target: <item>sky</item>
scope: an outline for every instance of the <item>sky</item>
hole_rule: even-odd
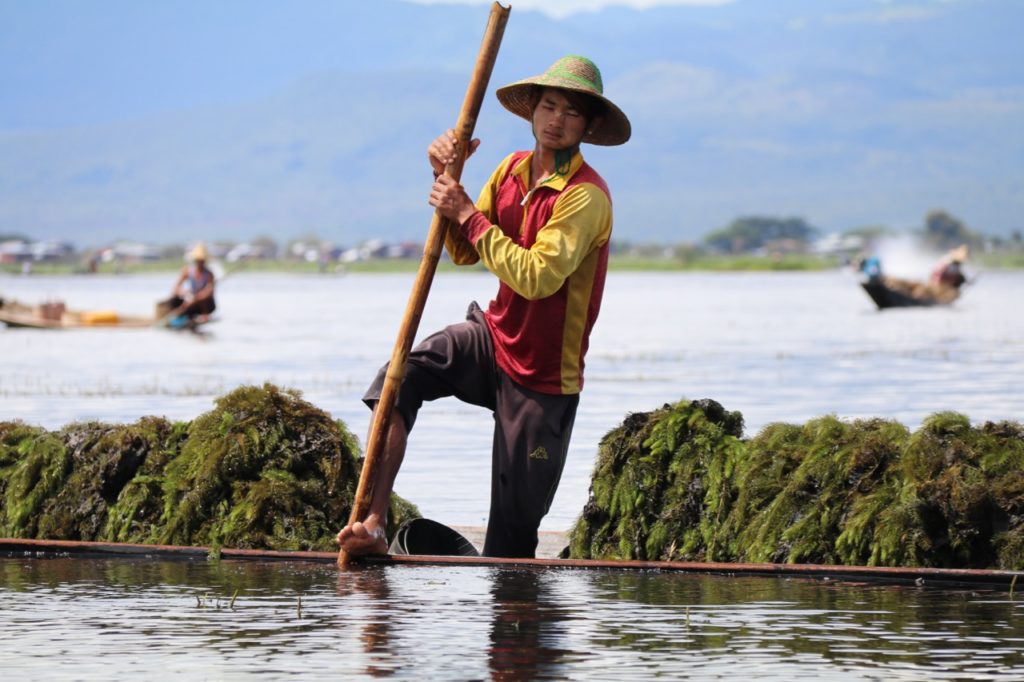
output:
[[[539,11],[555,19],[561,19],[579,12],[598,11],[608,6],[629,7],[635,9],[648,9],[658,6],[712,6],[730,4],[735,0],[561,0],[555,3],[550,0],[512,0],[511,2],[502,0],[501,4],[514,10],[519,9]],[[436,4],[489,5],[495,0],[408,0],[420,4]]]
[[[140,3],[135,0],[0,0],[0,233],[93,244],[131,236],[161,243],[198,238],[241,240],[271,234],[282,240],[311,233],[347,245],[372,236],[397,241],[418,238],[422,228],[423,143],[454,120],[491,0],[291,0],[178,0],[174,3]],[[916,230],[930,210],[944,209],[978,232],[1005,235],[1024,229],[1024,87],[1023,0],[511,0],[512,14],[477,129],[484,143],[463,178],[475,191],[507,150],[523,148],[523,127],[499,108],[492,88],[541,71],[563,53],[593,55],[601,66],[606,94],[630,116],[634,137],[621,148],[586,147],[586,158],[614,188],[617,237],[626,242],[692,242],[745,216],[800,217],[826,233],[873,226]]]

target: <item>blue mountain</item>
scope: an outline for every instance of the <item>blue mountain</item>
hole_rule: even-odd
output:
[[[93,245],[120,237],[173,243],[195,238],[243,240],[266,234],[280,240],[311,234],[341,242],[422,239],[430,220],[426,143],[455,120],[485,24],[488,6],[423,5],[392,0],[370,2],[238,0],[163,3],[0,0],[0,231]],[[829,232],[867,225],[915,227],[931,209],[944,208],[980,233],[1007,235],[1024,227],[1024,52],[1024,4],[1014,0],[829,0],[737,0],[726,5],[663,7],[640,11],[614,7],[557,20],[513,7],[490,88],[539,72],[564,53],[589,54],[602,68],[607,93],[631,116],[635,137],[623,148],[585,148],[585,155],[612,185],[618,239],[640,242],[690,242],[742,215],[798,216]],[[489,94],[476,129],[484,144],[463,173],[466,187],[477,188],[507,151],[532,145],[527,124],[504,111]]]

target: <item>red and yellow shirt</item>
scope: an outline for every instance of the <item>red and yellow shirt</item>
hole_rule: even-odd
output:
[[[605,281],[612,222],[611,198],[605,181],[576,152],[565,175],[551,175],[529,192],[532,152],[515,152],[501,162],[482,190],[476,204],[479,211],[458,229],[449,230],[446,240],[447,251],[455,264],[482,263],[500,279],[499,291],[485,313],[493,341],[497,365],[520,385],[547,394],[576,394],[582,390],[584,362],[591,332],[599,311]]]

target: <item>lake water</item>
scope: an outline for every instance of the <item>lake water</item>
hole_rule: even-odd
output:
[[[393,678],[425,680],[611,679],[792,680],[1018,680],[1024,678],[1024,606],[1006,593],[931,590],[750,577],[701,576],[638,571],[443,567],[377,567],[340,573],[333,564],[134,560],[130,559],[0,558],[0,664],[6,680],[160,679],[223,680],[296,678],[305,680]]]
[[[1024,612],[1013,594],[643,572],[449,567],[376,567],[340,572],[331,564],[0,557],[0,666],[6,679],[498,679],[1016,680],[1024,679]],[[952,308],[877,312],[849,272],[794,274],[613,274],[592,346],[569,464],[544,529],[566,530],[584,505],[598,440],[632,411],[645,411],[684,398],[712,398],[745,415],[748,436],[773,421],[802,422],[831,412],[842,418],[886,417],[915,428],[932,412],[956,409],[977,423],[1024,416],[1024,315],[1024,273],[986,273]],[[0,329],[0,416],[54,428],[86,418],[125,424],[147,414],[190,420],[211,408],[213,399],[240,385],[268,381],[295,389],[363,435],[370,417],[358,398],[380,364],[389,357],[411,284],[412,275],[285,276],[238,273],[223,282],[218,294],[221,319],[203,336],[152,329],[51,331]],[[490,417],[480,410],[449,401],[425,407],[395,488],[430,517],[452,525],[484,526],[489,486]],[[0,277],[0,295],[31,302],[60,297],[70,307],[147,314],[171,284],[168,276],[54,277]],[[495,288],[487,274],[439,275],[425,312],[420,336],[461,318],[470,299],[486,303]]]
[[[584,507],[598,441],[630,412],[651,410],[682,398],[711,398],[745,415],[748,436],[774,421],[801,422],[830,413],[845,419],[879,417],[895,419],[914,429],[931,413],[955,409],[975,422],[1024,419],[1024,272],[985,272],[951,308],[876,310],[850,271],[809,273],[610,273],[602,313],[593,336],[569,461],[544,529],[566,531]],[[364,438],[371,417],[359,398],[378,368],[390,356],[414,275],[269,275],[241,272],[227,277],[218,290],[219,320],[202,336],[156,329],[44,331],[0,328],[0,419],[18,419],[52,428],[87,418],[125,424],[147,414],[189,420],[212,408],[213,399],[243,384],[270,382],[297,390]],[[451,525],[484,526],[488,507],[491,418],[485,411],[450,400],[424,406],[395,490],[417,504],[425,515]],[[71,308],[151,314],[153,303],[167,294],[173,275],[125,276],[0,276],[0,295],[32,303],[59,297]],[[417,338],[462,318],[471,299],[486,305],[496,287],[486,272],[436,276]]]

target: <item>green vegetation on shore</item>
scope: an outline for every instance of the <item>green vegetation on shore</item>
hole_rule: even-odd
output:
[[[1018,229],[1009,238],[983,235],[943,209],[928,211],[920,229],[898,232],[882,226],[858,227],[819,240],[821,231],[800,217],[753,215],[739,217],[724,227],[706,234],[700,243],[658,244],[637,244],[613,240],[610,246],[609,268],[622,271],[798,271],[834,269],[875,253],[888,239],[909,240],[923,252],[942,253],[963,245],[972,249],[971,266],[990,269],[1024,268],[1024,238]],[[355,248],[341,249],[312,235],[291,241],[282,249],[272,237],[260,237],[244,244],[220,243],[214,253],[224,256],[223,273],[242,268],[252,271],[322,274],[355,273],[389,273],[414,271],[420,266],[422,247],[409,243],[391,246],[374,239]],[[28,253],[34,254],[28,265],[18,262],[0,263],[0,272],[21,273],[23,266],[41,274],[64,274],[93,272],[109,274],[172,271],[183,267],[179,255],[189,251],[180,245],[109,247],[76,253],[69,243],[38,251],[28,249],[26,237],[9,235],[22,248],[0,256],[18,261]],[[442,272],[458,269],[443,257],[437,269]]]
[[[623,272],[676,272],[681,271],[710,272],[824,271],[848,266],[843,260],[834,256],[800,253],[760,255],[746,253],[728,254],[712,254],[680,250],[675,252],[657,254],[632,252],[612,254],[609,259],[609,270]],[[277,273],[323,275],[415,273],[421,260],[413,258],[381,258],[342,264],[333,262],[325,267],[319,263],[293,259],[251,260],[238,263],[221,263],[214,265],[218,273]],[[180,270],[183,264],[179,258],[150,261],[131,261],[99,264],[95,275],[163,273],[171,274]],[[979,270],[1024,269],[1024,251],[1004,250],[988,253],[973,253],[968,266]],[[58,276],[86,273],[85,268],[77,263],[44,263],[32,264],[31,274]],[[455,265],[443,258],[437,266],[437,273],[485,271],[484,266],[478,264],[469,268]],[[0,263],[0,272],[13,275],[22,273],[22,265]]]

